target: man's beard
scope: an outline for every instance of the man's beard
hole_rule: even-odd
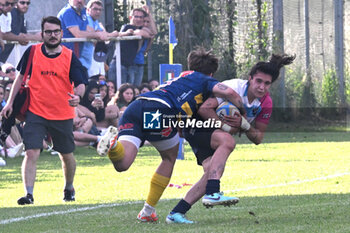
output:
[[[49,42],[44,42],[44,44],[47,48],[54,49],[58,47],[61,43],[61,38],[57,43],[53,44],[47,43]]]

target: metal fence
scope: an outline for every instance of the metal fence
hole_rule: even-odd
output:
[[[275,22],[273,11],[277,4],[282,4],[278,10],[284,12],[278,20],[283,20],[283,36],[282,45],[285,53],[297,55],[294,65],[288,66],[283,84],[286,89],[284,95],[287,95],[287,104],[277,98],[276,104],[282,106],[285,104],[288,106],[302,95],[301,91],[296,88],[296,81],[305,86],[309,81],[311,86],[310,93],[314,98],[309,104],[316,106],[324,106],[324,77],[332,71],[335,71],[335,78],[338,85],[333,95],[337,95],[338,102],[346,101],[350,104],[350,79],[349,75],[350,65],[350,0],[290,0],[286,1],[278,0],[241,0],[235,1],[236,17],[237,23],[235,27],[234,37],[235,51],[235,59],[238,64],[250,64],[256,62],[259,52],[259,46],[256,31],[258,30],[257,19],[258,18],[257,7],[258,1],[266,7],[261,11],[263,23],[267,25],[264,34],[266,43],[264,48],[270,55],[273,51],[273,47],[276,37],[273,26]],[[227,38],[226,21],[227,16],[218,10],[214,10],[212,14],[218,18],[220,23],[220,28],[215,32],[219,41],[219,46],[222,45],[221,50],[224,52]],[[249,66],[240,65],[244,68],[238,71],[238,76],[248,73]],[[281,90],[281,85],[276,85],[273,91],[277,96]],[[225,4],[226,1],[218,0],[211,3],[217,8],[217,4]]]

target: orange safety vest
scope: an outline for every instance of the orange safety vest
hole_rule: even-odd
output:
[[[48,120],[65,120],[74,118],[75,114],[74,107],[70,106],[68,101],[71,97],[67,93],[73,93],[73,85],[70,81],[69,74],[72,56],[72,51],[62,45],[62,52],[57,58],[49,58],[44,55],[42,51],[43,43],[32,46],[35,46],[35,50],[32,63],[32,72],[28,84],[30,91],[30,98],[29,111]]]

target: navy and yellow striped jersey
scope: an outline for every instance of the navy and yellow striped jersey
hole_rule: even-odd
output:
[[[177,78],[168,81],[164,84],[158,87],[158,89],[154,91],[141,94],[142,98],[159,99],[166,102],[169,106],[178,112],[179,114],[184,115],[191,116],[197,112],[199,105],[203,103],[212,93],[212,88],[219,82],[211,77],[203,74],[199,72],[191,71],[185,71]]]

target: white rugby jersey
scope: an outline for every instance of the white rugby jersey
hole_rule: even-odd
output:
[[[247,94],[248,90],[249,84],[248,80],[236,79],[230,79],[232,80],[227,80],[223,82],[223,83],[231,88],[237,92],[237,94],[241,96],[244,107],[247,113],[247,119],[249,123],[254,121],[263,123],[268,124],[272,111],[272,100],[268,92],[261,98],[256,98],[250,103],[249,103]],[[217,98],[219,105],[225,100],[221,98]]]

